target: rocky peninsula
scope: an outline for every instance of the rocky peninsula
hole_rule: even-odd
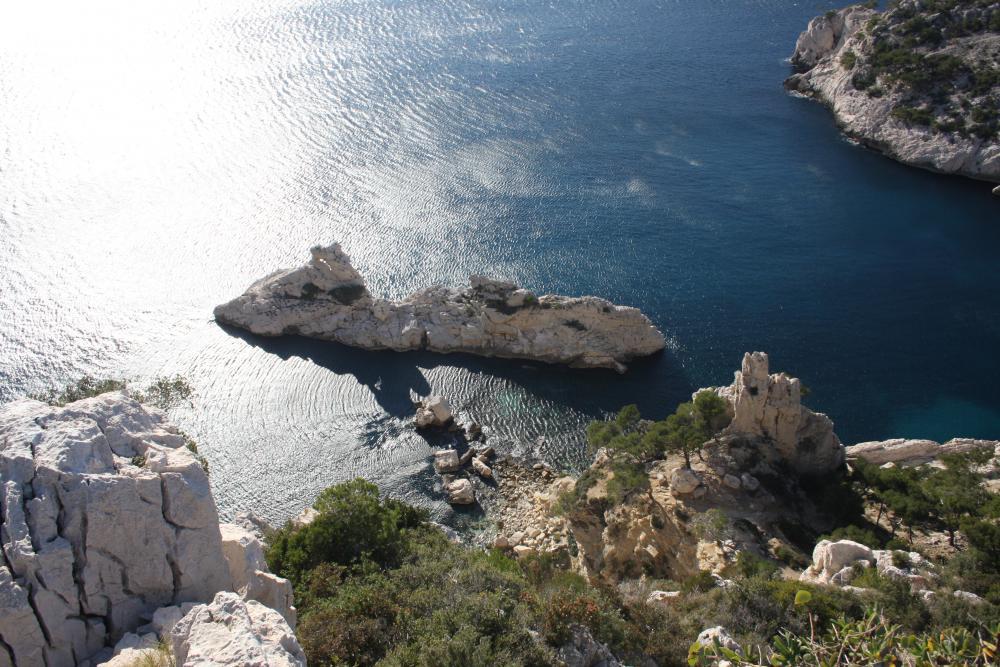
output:
[[[371,350],[426,350],[443,353],[462,352],[484,356],[529,359],[584,368],[610,368],[624,373],[627,361],[658,352],[665,347],[664,337],[638,309],[616,305],[597,297],[538,296],[512,283],[473,275],[469,287],[460,290],[439,286],[428,287],[399,302],[372,297],[363,279],[337,243],[327,247],[312,247],[310,262],[298,268],[278,271],[254,283],[244,294],[214,310],[216,320],[263,336],[302,335]]]
[[[903,0],[882,11],[870,8],[871,4],[851,6],[813,19],[798,39],[791,60],[797,72],[785,81],[786,89],[815,98],[831,108],[839,126],[850,137],[901,162],[938,172],[960,175],[1000,183],[1000,11],[1000,2],[925,0]]]

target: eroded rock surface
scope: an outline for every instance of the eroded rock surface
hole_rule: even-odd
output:
[[[5,561],[0,568],[0,597],[7,608],[0,616],[0,634],[15,664],[73,665],[138,626],[141,615],[152,613],[156,608],[181,602],[207,600],[232,583],[221,550],[217,513],[206,474],[197,459],[184,447],[184,440],[159,411],[148,409],[119,392],[72,403],[60,409],[30,399],[0,407],[0,472],[2,476],[2,539]]]
[[[966,438],[956,438],[942,444],[935,441],[923,439],[897,439],[865,442],[846,447],[847,458],[858,458],[877,465],[891,463],[903,466],[913,466],[925,464],[948,454],[960,454],[985,449],[995,452],[995,457],[1000,459],[1000,441],[981,440]]]
[[[271,667],[305,667],[306,659],[289,625],[279,613],[254,600],[245,600],[234,592],[219,592],[210,603],[197,606],[174,625],[170,635],[173,654],[177,667],[237,666],[256,665]]]
[[[208,479],[200,461],[185,446],[185,438],[158,410],[145,406],[121,393],[110,393],[57,408],[31,399],[0,406],[0,533],[4,558],[0,562],[0,665],[59,667],[138,657],[189,610],[191,603],[210,601],[218,591],[234,590],[277,608],[294,624],[290,582],[268,573],[259,538],[238,526],[221,527]]]
[[[730,405],[732,420],[725,432],[730,435],[750,438],[773,446],[779,458],[798,472],[808,474],[820,474],[837,468],[844,461],[844,449],[833,429],[833,423],[826,415],[810,410],[801,404],[802,388],[800,380],[783,373],[769,374],[769,356],[761,351],[744,354],[741,370],[736,372],[733,384],[716,390]]]
[[[664,337],[640,311],[591,296],[577,298],[549,295],[537,297],[509,282],[472,275],[469,287],[459,290],[436,285],[417,292],[400,302],[374,298],[342,249],[336,244],[328,247],[313,247],[311,261],[302,267],[277,272],[254,283],[243,295],[214,309],[217,321],[267,336],[295,334],[339,342],[364,349],[427,350],[444,353],[461,352],[487,356],[531,359],[580,367],[604,367],[624,371],[626,361],[660,351],[665,345]]]
[[[904,0],[883,13],[856,5],[812,19],[797,41],[791,63],[801,71],[786,79],[786,88],[815,98],[831,108],[842,131],[860,142],[902,162],[927,169],[998,182],[1000,178],[1000,145],[995,125],[997,84],[988,84],[988,73],[1000,66],[1000,33],[985,29],[995,12],[1000,12],[1000,3],[976,7],[961,6],[942,12],[927,10],[919,0]],[[914,66],[927,72],[918,85],[910,85],[905,71],[898,76],[892,69],[875,62],[890,62],[888,55],[877,59],[874,54],[892,52],[922,61]],[[923,20],[924,31],[914,47],[911,33],[913,20]],[[981,26],[970,32],[968,26]]]

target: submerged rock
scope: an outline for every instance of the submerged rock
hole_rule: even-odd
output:
[[[460,478],[447,483],[443,486],[447,495],[447,501],[451,504],[457,504],[461,505],[470,504],[474,504],[476,500],[474,488],[472,484],[468,479]]]
[[[267,336],[298,334],[367,349],[426,350],[445,353],[460,352],[489,356],[530,359],[579,367],[610,368],[623,372],[627,361],[657,352],[665,347],[664,337],[638,309],[616,305],[596,297],[535,296],[512,283],[472,275],[469,287],[459,290],[434,285],[398,302],[371,297],[363,279],[338,244],[313,248],[311,262],[299,268],[279,271],[256,282],[241,296],[215,309],[216,321]]]

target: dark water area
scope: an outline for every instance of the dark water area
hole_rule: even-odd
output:
[[[437,392],[486,426],[497,448],[572,468],[585,462],[582,430],[586,422],[634,401],[651,417],[662,417],[697,387],[729,383],[745,350],[768,350],[773,368],[800,376],[810,389],[809,405],[831,415],[844,442],[895,437],[1000,437],[1000,207],[985,184],[932,174],[897,164],[842,139],[826,109],[781,90],[794,40],[809,20],[835,3],[766,1],[562,2],[372,0],[363,2],[175,2],[153,8],[109,1],[52,15],[40,7],[0,9],[0,399],[8,400],[88,374],[147,378],[181,373],[196,388],[193,402],[172,413],[211,461],[213,485],[224,515],[249,507],[274,520],[289,516],[333,482],[363,474],[397,495],[444,511],[429,465],[431,445],[408,427],[414,397]],[[266,273],[305,262],[310,245],[340,241],[376,294],[398,297],[431,283],[462,285],[471,272],[512,279],[541,293],[594,294],[643,309],[671,341],[666,353],[635,364],[627,375],[473,357],[366,352],[297,338],[263,339],[223,329],[211,321],[211,309]]]

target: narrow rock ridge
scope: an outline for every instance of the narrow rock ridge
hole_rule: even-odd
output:
[[[881,465],[891,464],[906,467],[923,465],[947,455],[967,453],[986,449],[994,453],[994,459],[1000,462],[1000,441],[965,438],[954,438],[942,444],[935,441],[923,439],[908,439],[898,438],[882,441],[872,441],[859,443],[846,448],[847,457],[851,459],[862,459],[872,464]]]
[[[312,247],[310,263],[296,269],[278,271],[254,283],[244,294],[214,310],[216,321],[266,336],[302,335],[367,349],[426,350],[443,353],[462,352],[484,356],[522,358],[586,368],[611,368],[624,373],[627,361],[658,352],[665,347],[664,337],[637,308],[618,306],[598,297],[537,296],[513,283],[472,275],[469,287],[459,290],[436,285],[419,291],[399,302],[371,297],[363,279],[337,243],[327,247]]]
[[[0,666],[13,665],[59,667],[83,664],[147,622],[159,608],[193,602],[210,602],[218,591],[234,591],[234,579],[239,579],[238,594],[271,605],[292,626],[295,620],[290,583],[267,572],[259,542],[236,527],[223,538],[209,482],[201,463],[184,447],[185,439],[160,411],[143,406],[122,393],[111,393],[58,407],[27,399],[0,407],[0,616]]]
[[[997,84],[984,91],[968,83],[971,71],[997,69],[1000,50],[1000,34],[987,30],[965,35],[953,22],[988,25],[994,12],[1000,13],[1000,3],[978,8],[961,8],[929,15],[918,0],[905,0],[883,13],[857,4],[813,19],[797,41],[791,60],[798,72],[784,81],[787,89],[819,100],[831,109],[839,126],[848,136],[903,163],[933,171],[970,177],[1000,183],[1000,146],[995,129],[991,132],[979,120],[996,112]],[[933,85],[940,85],[940,92],[929,92],[900,80],[904,77],[880,73],[885,54],[894,48],[914,58],[941,58],[940,62],[960,63],[947,78]],[[921,35],[914,46],[911,23],[920,20],[941,39],[922,43]],[[935,68],[922,59],[916,66],[929,74]]]

